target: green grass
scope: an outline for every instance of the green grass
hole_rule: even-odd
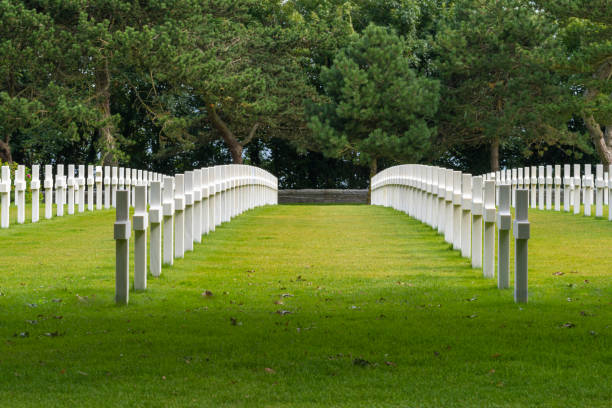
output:
[[[3,406],[88,406],[205,407],[228,406],[467,407],[504,406],[609,407],[612,400],[612,260],[609,250],[612,239],[612,222],[548,211],[530,210],[530,301],[526,306],[514,304],[512,289],[502,291],[475,269],[430,228],[392,209],[366,206],[279,206],[255,209],[222,226],[157,279],[150,277],[147,292],[131,292],[129,307],[114,306],[114,244],[112,240],[113,210],[49,219],[37,224],[14,225],[0,233],[0,400]],[[208,289],[214,296],[201,296]]]

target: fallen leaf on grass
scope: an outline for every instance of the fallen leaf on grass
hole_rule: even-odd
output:
[[[496,353],[491,356],[493,358],[497,358],[501,357],[501,354],[500,353]]]
[[[591,282],[588,280],[584,280],[584,283],[588,284]]]
[[[465,316],[465,317],[469,319],[472,319],[478,317],[478,315],[476,314],[471,314],[473,315]]]
[[[278,300],[274,302],[274,304],[278,305],[282,305],[285,303],[279,300]]]
[[[33,325],[38,324],[38,321],[36,320],[26,320],[26,322]]]
[[[206,290],[200,294],[204,297],[212,297],[213,295],[213,294],[210,290]]]
[[[275,374],[275,370],[274,370],[271,368],[266,367],[265,369],[264,369],[266,373],[273,374]]]
[[[476,297],[472,297],[474,298],[466,299],[466,301],[471,302],[476,301],[477,299]]]
[[[294,295],[287,293],[283,293],[285,294],[281,294],[281,296],[282,298],[293,297]]]
[[[557,276],[561,276],[565,274],[564,272],[558,271],[556,272],[555,272],[551,275]]]
[[[561,326],[561,327],[566,328],[574,328],[575,326],[575,324],[571,322],[568,322],[562,325]]]
[[[396,367],[397,366],[396,363],[389,361],[387,361],[384,363],[388,366]]]
[[[77,373],[83,376],[88,376],[88,373],[81,371],[77,371]]]
[[[52,299],[52,302],[58,303],[62,302],[62,299],[58,299],[60,298],[56,299]]]
[[[64,335],[62,334],[61,334],[57,331],[53,332],[47,332],[43,334],[44,336],[51,337],[56,337]]]
[[[26,331],[26,332],[15,333],[13,336],[14,337],[25,338],[29,337],[29,332]]]
[[[287,314],[291,314],[292,312],[288,310],[277,310],[276,313],[281,315],[283,316]]]

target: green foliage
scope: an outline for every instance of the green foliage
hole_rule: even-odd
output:
[[[438,83],[417,73],[411,66],[414,60],[405,38],[396,35],[392,29],[370,25],[347,46],[339,52],[330,68],[323,68],[321,77],[328,102],[311,107],[309,124],[315,144],[328,156],[350,158],[359,164],[373,166],[380,157],[401,161],[419,161],[426,154],[435,129],[431,124],[438,107]]]

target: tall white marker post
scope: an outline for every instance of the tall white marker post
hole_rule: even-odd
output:
[[[0,193],[1,203],[0,228],[9,228],[10,222],[10,197],[11,187],[10,166],[2,166],[1,171]]]
[[[531,208],[537,208],[537,187],[538,183],[537,172],[537,167],[535,166],[531,166],[531,195],[530,193]]]
[[[36,164],[32,165],[31,174],[31,181],[30,186],[32,198],[31,217],[32,223],[35,223],[39,221],[39,204],[40,200],[39,196],[40,188],[40,165]]]
[[[184,258],[185,223],[184,214],[185,207],[184,184],[184,174],[177,174],[175,177],[175,194],[174,192],[175,208],[175,258]]]
[[[498,239],[498,289],[505,289],[509,287],[510,246],[511,215],[510,210],[511,193],[510,186],[504,185],[500,187],[499,211],[497,215]]]
[[[483,266],[483,274],[485,278],[495,278],[495,226],[496,218],[495,195],[495,181],[491,180],[487,180],[484,184],[484,237]]]
[[[69,164],[68,167],[67,181],[68,199],[68,214],[73,215],[75,211],[75,188],[76,182],[74,177],[75,173],[75,167],[73,164]]]
[[[554,184],[555,188],[554,193],[554,205],[555,211],[561,211],[561,187],[562,183],[561,172],[561,165],[555,165],[554,170]]]
[[[125,179],[124,184],[125,182],[125,188],[128,192],[129,198],[130,196],[128,205],[131,206],[132,204],[132,178],[131,174],[132,170],[131,168],[126,168],[125,171]]]
[[[524,170],[524,188],[530,191],[531,180],[530,179],[530,169],[529,167],[525,167]]]
[[[151,236],[150,241],[150,268],[151,274],[155,277],[160,277],[162,265],[162,227],[161,223],[163,218],[161,183],[160,181],[152,181],[150,188],[150,206],[149,210],[150,232]]]
[[[88,172],[87,181],[87,207],[88,211],[93,211],[94,207],[94,192],[95,178],[94,165],[87,165]]]
[[[515,192],[517,188],[518,180],[517,171],[516,167],[511,170],[511,205],[513,209],[515,206]]]
[[[545,209],[545,186],[546,182],[545,173],[545,167],[543,166],[539,166],[538,169],[538,207],[541,211]]]
[[[547,165],[546,168],[546,209],[548,210],[552,210],[552,206],[553,180],[553,169],[552,165]]]
[[[604,205],[609,205],[609,188],[608,183],[609,177],[609,173],[608,171],[604,171]]]
[[[482,186],[483,180],[482,176],[477,176],[472,178],[472,229],[471,233],[472,237],[471,254],[472,268],[482,268],[482,244],[483,212],[483,191]]]
[[[438,222],[437,229],[439,234],[445,234],[445,223],[446,219],[445,204],[445,194],[446,190],[445,179],[445,171],[443,168],[437,167],[438,189]]]
[[[194,243],[193,231],[193,171],[187,171],[184,175],[184,195],[185,199],[184,222],[184,251],[193,251],[193,241]]]
[[[603,217],[603,208],[604,186],[605,184],[603,174],[603,164],[596,164],[596,177],[595,181],[596,193],[596,217]]]
[[[612,221],[612,165],[609,165],[607,175],[608,173],[608,177],[606,181],[608,184],[608,206],[609,204],[608,211],[608,220]]]
[[[104,176],[103,180],[104,186],[104,208],[108,210],[111,206],[110,204],[111,202],[111,167],[109,166],[105,166],[104,169]]]
[[[102,200],[103,194],[102,187],[103,177],[102,170],[102,166],[96,166],[95,182],[96,184],[96,209],[101,211],[102,207]]]
[[[591,171],[590,164],[585,165],[584,190],[584,216],[591,216],[592,205],[593,199],[593,186],[594,188],[593,177]]]
[[[125,189],[125,169],[124,167],[120,167],[119,169],[118,182],[118,186],[117,188],[122,190]]]
[[[430,203],[432,214],[432,225],[431,225],[434,230],[437,230],[438,226],[438,195],[439,191],[438,188],[438,184],[437,167],[431,166],[430,169],[431,195],[431,203]],[[410,204],[405,196],[404,199],[404,205],[408,206]]]
[[[78,170],[78,176],[77,180],[78,188],[78,212],[82,214],[85,210],[85,184],[86,180],[85,167],[84,165],[79,165]]]
[[[515,239],[515,283],[514,298],[516,303],[526,303],[528,299],[528,240],[530,237],[530,225],[528,219],[528,195],[526,190],[519,190],[517,193],[517,203],[516,214],[513,228],[513,232]]]
[[[26,189],[25,174],[25,165],[18,165],[15,177],[15,200],[18,212],[17,215],[17,223],[21,224],[25,223],[25,193]]]
[[[129,240],[131,232],[129,216],[129,191],[122,190],[117,193],[117,198],[116,221],[114,225],[114,238],[116,242],[116,284],[115,301],[119,304],[128,304],[129,298]]]
[[[54,185],[53,180],[52,165],[45,165],[45,177],[44,181],[45,195],[45,219],[51,219],[53,215],[53,187]]]
[[[454,222],[453,224],[453,207],[452,203],[453,193],[453,171],[449,169],[445,169],[446,176],[445,179],[446,190],[445,193],[445,212],[446,216],[445,225],[445,234],[444,238],[447,243],[452,243]]]
[[[200,169],[193,170],[193,199],[194,203],[193,208],[193,232],[194,242],[198,243],[202,243],[202,222],[201,218],[202,214],[202,194],[201,179],[202,173]]]
[[[136,186],[136,197],[135,208],[133,218],[133,227],[135,234],[134,251],[135,255],[134,262],[134,290],[145,290],[147,286],[147,238],[148,216],[146,209],[146,188],[144,185]]]
[[[573,185],[574,199],[573,203],[574,209],[573,213],[576,215],[580,213],[581,201],[581,181],[580,168],[580,164],[574,164],[574,172]]]
[[[461,252],[463,257],[469,258],[471,251],[471,223],[470,217],[472,205],[472,178],[471,174],[462,174],[462,206],[461,241]]]
[[[215,226],[220,226],[222,221],[222,217],[224,209],[223,190],[223,181],[222,166],[214,166],[215,176]]]
[[[113,166],[111,169],[111,206],[116,209],[116,193],[119,181],[118,176],[118,168]]]
[[[462,175],[461,171],[453,171],[453,238],[452,236],[453,249],[457,250],[461,250],[461,224],[462,212],[461,208],[462,200]]]
[[[64,191],[65,187],[64,172],[64,167],[62,164],[58,164],[57,167],[56,181],[55,182],[56,214],[58,216],[64,216],[64,207],[65,203],[64,201],[65,195]]]
[[[573,182],[572,181],[570,171],[571,173],[571,166],[565,163],[563,173],[563,182],[564,188],[563,192],[564,210],[566,212],[570,212],[571,206],[571,191]]]
[[[163,179],[163,219],[163,265],[173,265],[174,253],[174,178],[166,176]]]
[[[208,228],[208,232],[214,232],[216,223],[216,207],[218,202],[216,199],[216,172],[215,167],[208,167],[208,176],[209,200],[208,198],[209,206]]]
[[[209,173],[208,168],[201,168],[201,185],[202,195],[201,218],[202,226],[201,224],[202,234],[208,235],[209,230],[209,180],[208,182]]]

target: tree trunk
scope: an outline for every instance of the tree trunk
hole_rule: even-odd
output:
[[[368,201],[371,205],[371,187],[372,187],[371,183],[372,177],[374,177],[377,173],[377,160],[378,159],[374,158],[370,161],[370,182],[368,188]]]
[[[601,126],[592,115],[584,118],[585,123],[601,161],[604,165],[608,165],[612,164],[612,149],[610,145],[610,134],[612,131],[612,126],[606,126],[605,133]]]
[[[213,104],[209,104],[207,111],[208,111],[208,116],[213,126],[220,134],[230,151],[232,158],[234,164],[242,164],[243,162],[242,156],[243,150],[243,146],[225,123],[219,116]]]
[[[9,138],[5,141],[0,139],[0,159],[4,162],[12,163],[13,162],[12,157],[10,146],[10,138]]]
[[[500,167],[499,162],[499,154],[500,142],[498,138],[494,138],[491,144],[490,161],[491,171],[494,172],[498,171]]]
[[[104,123],[99,130],[99,144],[101,152],[101,162],[105,165],[116,165],[117,161],[115,152],[116,148],[115,139],[113,133],[114,130],[111,117],[110,102],[110,73],[107,60],[96,71],[96,88],[98,109],[100,110]]]

